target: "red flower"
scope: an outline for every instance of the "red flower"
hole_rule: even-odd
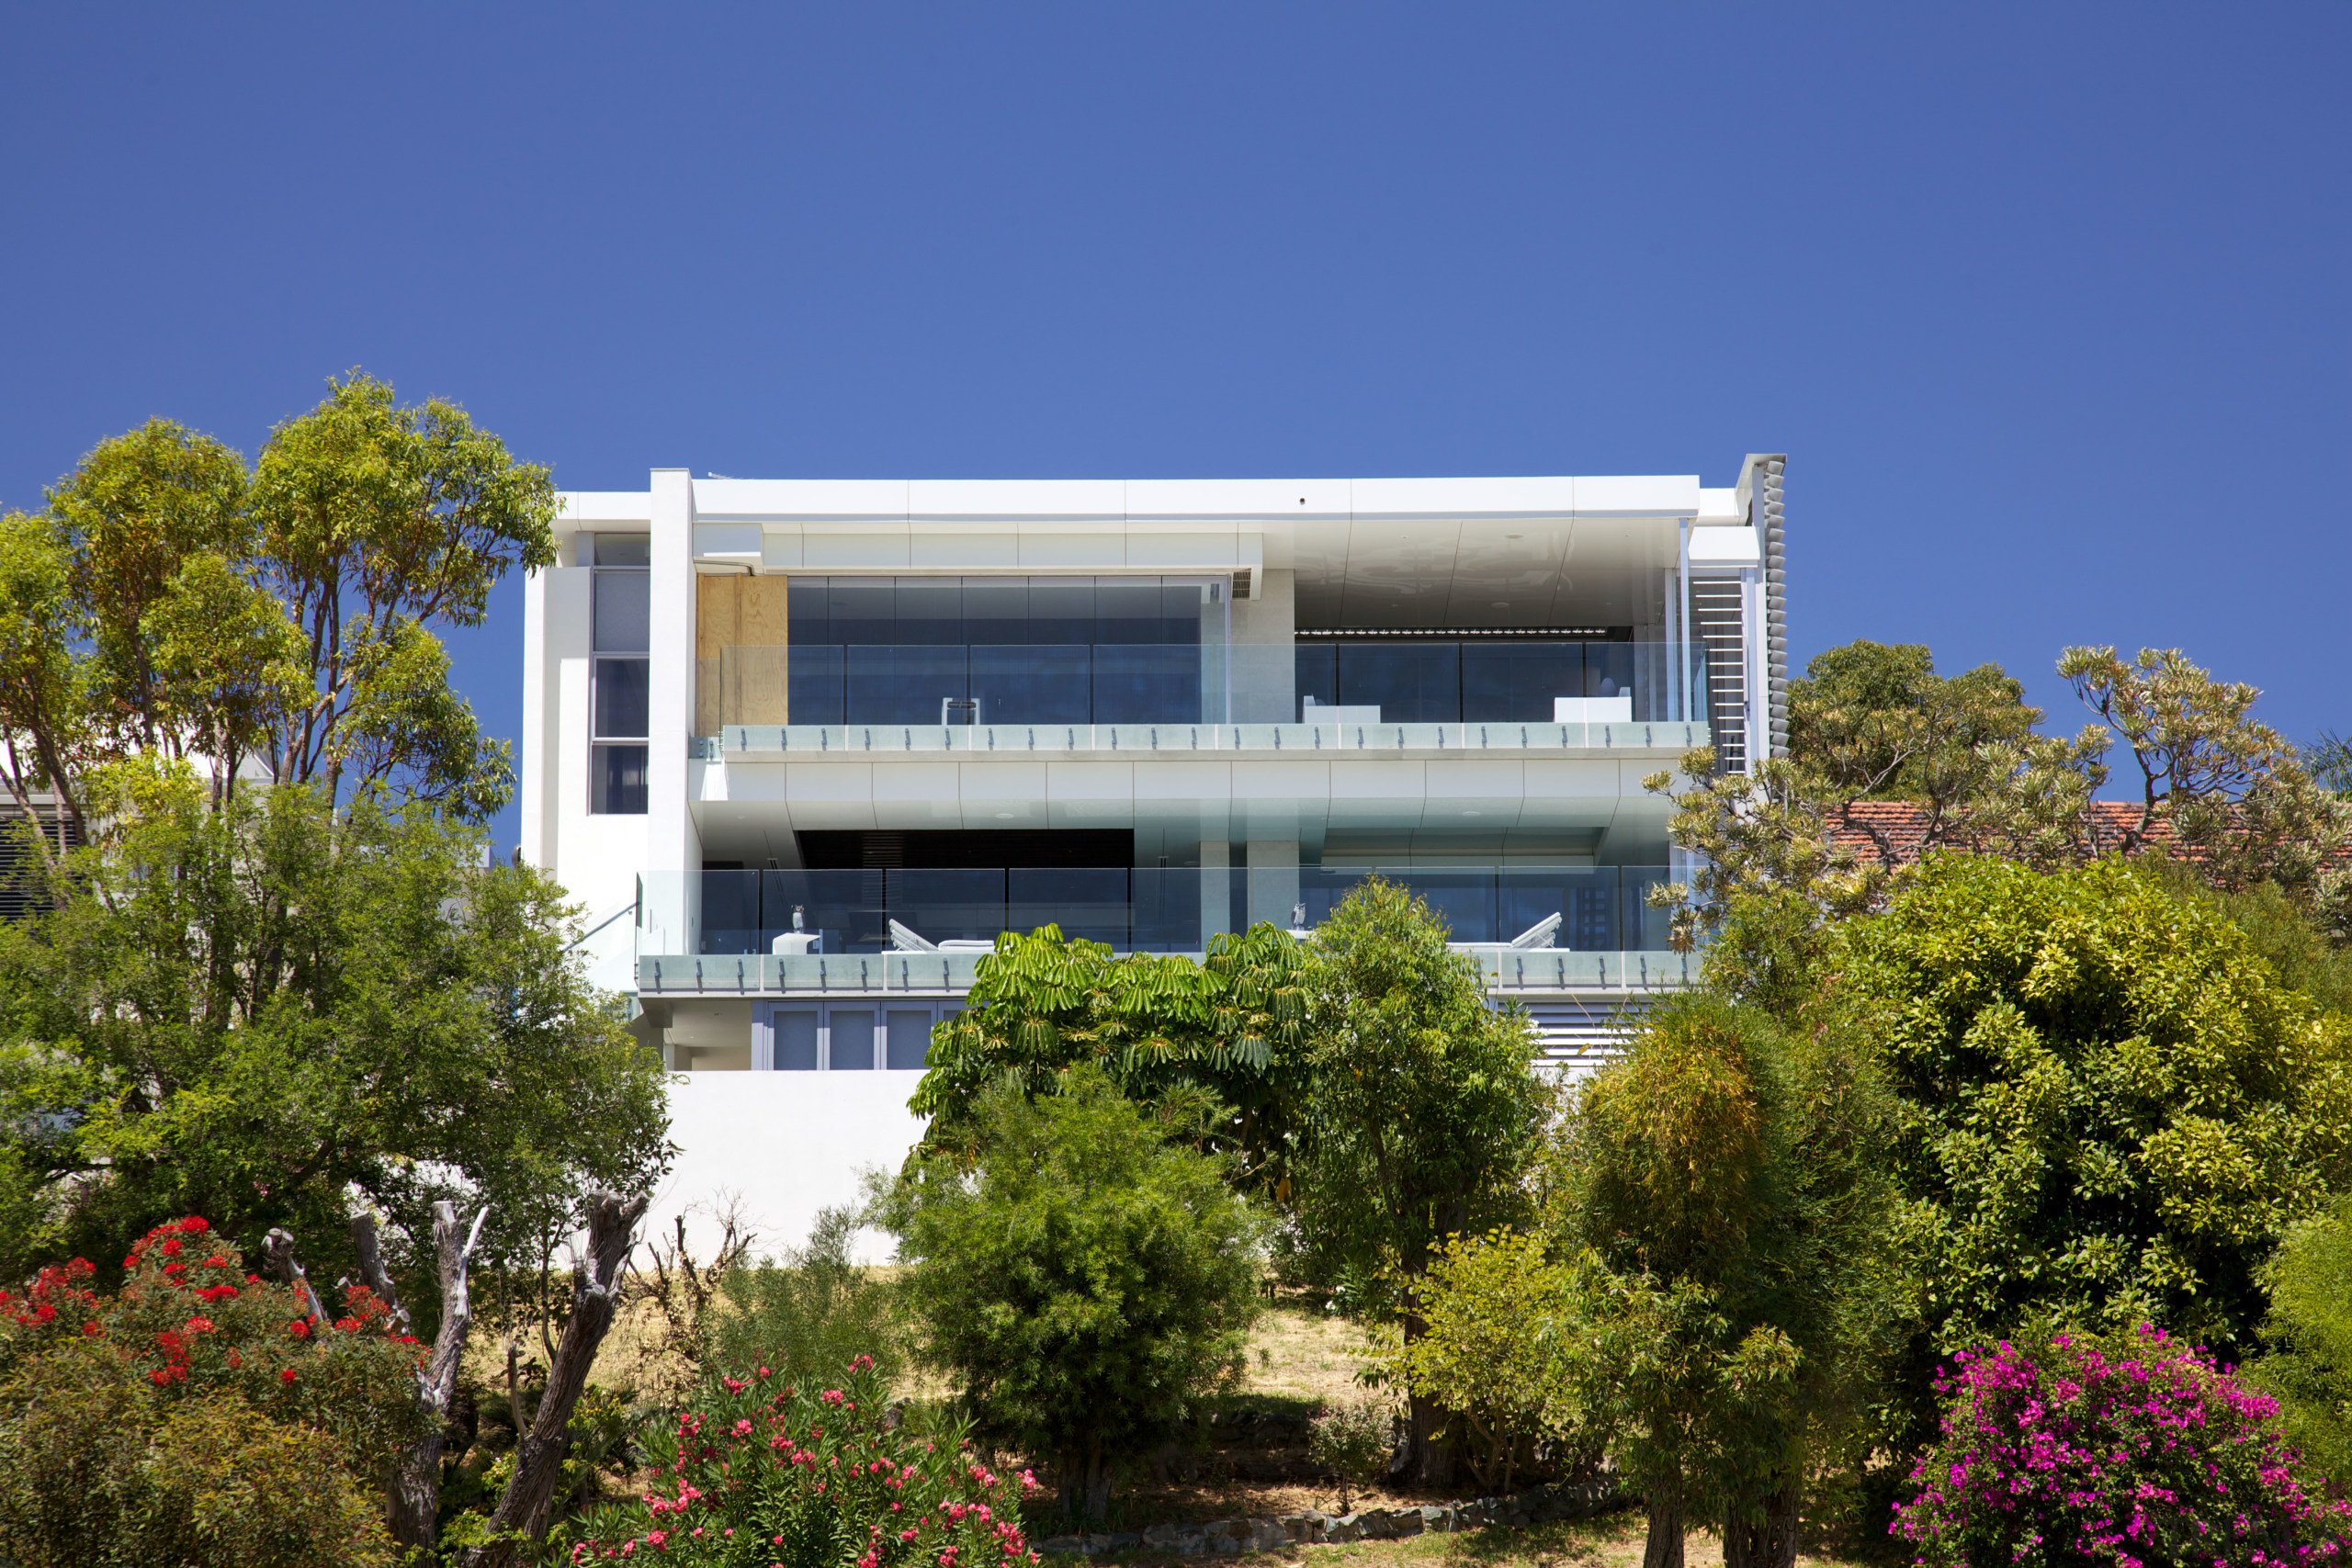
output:
[[[310,1337],[311,1331],[309,1324],[303,1320],[297,1319],[289,1322],[288,1330],[290,1336],[299,1339],[304,1339]]]
[[[186,1233],[203,1233],[209,1230],[209,1223],[199,1216],[190,1216],[179,1222],[179,1228]]]
[[[215,1254],[208,1258],[205,1261],[207,1267],[219,1268],[227,1266],[228,1261],[223,1255]]]
[[[294,1370],[290,1368],[281,1369],[279,1377],[282,1383],[289,1385],[294,1383],[297,1380],[297,1375]]]
[[[164,1242],[161,1249],[166,1257],[176,1257],[182,1250],[183,1244],[175,1237]]]
[[[359,1330],[361,1325],[358,1319],[348,1316],[336,1320],[335,1326],[340,1332],[354,1333]]]
[[[187,1333],[198,1334],[215,1331],[215,1325],[208,1318],[199,1315],[189,1318],[185,1325]]]
[[[101,1325],[96,1319],[85,1323],[83,1326],[83,1332],[85,1337],[102,1337],[104,1330]]]

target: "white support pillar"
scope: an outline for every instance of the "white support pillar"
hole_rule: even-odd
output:
[[[1203,840],[1200,845],[1200,929],[1204,950],[1216,934],[1230,934],[1232,926],[1231,870],[1231,844],[1222,838]]]
[[[1248,912],[1250,924],[1268,920],[1287,931],[1295,907],[1300,898],[1299,843],[1295,840],[1250,840],[1246,847],[1250,886]]]

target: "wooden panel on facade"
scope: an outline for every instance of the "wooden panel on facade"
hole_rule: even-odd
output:
[[[696,578],[695,733],[708,735],[729,724],[777,724],[788,722],[788,580],[782,576],[700,576]]]

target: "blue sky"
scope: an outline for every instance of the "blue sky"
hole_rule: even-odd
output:
[[[1786,450],[1794,654],[1862,637],[1929,643],[1945,671],[1998,660],[2069,729],[2083,716],[2049,670],[2066,642],[2170,645],[2267,693],[2261,711],[2296,739],[2352,725],[2341,687],[2352,398],[2352,6],[35,6],[0,10],[0,504],[28,505],[96,439],[162,412],[247,450],[351,365],[458,400],[569,488],[638,487],[654,465],[747,476],[1023,477],[1687,472],[1726,485],[1747,450]],[[518,728],[519,595],[508,585],[488,627],[456,639],[462,685],[492,729]]]

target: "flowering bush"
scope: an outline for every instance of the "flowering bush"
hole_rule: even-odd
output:
[[[1893,1532],[1914,1542],[1924,1565],[2008,1563],[2038,1568],[2099,1562],[2134,1568],[2177,1564],[2307,1564],[2338,1560],[2352,1520],[2352,1505],[2315,1497],[2299,1483],[2277,1421],[2277,1402],[2246,1387],[2204,1355],[2144,1325],[2133,1337],[2108,1344],[2062,1334],[2028,1350],[2005,1343],[1990,1354],[1962,1354],[1936,1385],[1947,1402],[1939,1440],[1913,1473],[1917,1498],[1898,1507]]]
[[[356,1468],[370,1472],[389,1461],[414,1430],[413,1373],[424,1348],[394,1324],[383,1303],[363,1286],[347,1287],[333,1322],[315,1321],[295,1290],[246,1270],[239,1247],[215,1235],[199,1216],[162,1224],[133,1244],[123,1262],[127,1276],[118,1292],[104,1297],[90,1288],[96,1271],[85,1259],[44,1269],[22,1294],[0,1289],[0,1379],[66,1339],[101,1340],[166,1403],[209,1392],[237,1393],[267,1416],[301,1422],[342,1440]]]
[[[0,1533],[11,1562],[27,1567],[118,1561],[152,1564],[390,1563],[393,1559],[376,1483],[415,1427],[413,1374],[422,1349],[365,1289],[345,1292],[341,1318],[319,1322],[295,1291],[246,1271],[239,1249],[213,1235],[201,1217],[157,1227],[130,1248],[120,1290],[102,1295],[85,1259],[43,1269],[24,1292],[0,1291]]]
[[[577,1564],[653,1554],[715,1568],[1008,1568],[1036,1563],[1020,1525],[1020,1503],[1037,1487],[1032,1475],[1001,1476],[975,1461],[958,1428],[893,1425],[871,1357],[859,1356],[838,1388],[786,1385],[767,1368],[708,1382],[677,1422],[674,1453],[658,1489],[632,1506],[605,1509],[591,1517],[571,1555]]]

